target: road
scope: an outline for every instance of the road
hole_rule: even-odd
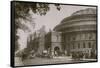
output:
[[[17,63],[17,66],[19,66],[22,65],[20,66],[27,65],[38,65],[47,64],[51,64],[64,63],[69,63],[82,62],[95,61],[93,60],[76,60],[65,58],[55,58],[51,59],[45,58],[39,58],[38,57],[31,59],[27,59],[22,62],[20,61],[19,65]]]

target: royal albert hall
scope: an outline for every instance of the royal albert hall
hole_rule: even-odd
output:
[[[85,8],[87,9],[83,9],[75,12],[71,15],[70,16],[63,19],[60,24],[57,25],[54,29],[54,31],[61,32],[62,32],[62,46],[63,50],[67,51],[68,56],[69,55],[73,52],[77,52],[88,53],[86,54],[91,55],[91,52],[95,53],[96,55],[97,51],[97,45],[96,41],[97,35],[97,13],[96,9],[90,8]]]

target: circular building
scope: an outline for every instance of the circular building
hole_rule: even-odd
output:
[[[91,54],[95,54],[96,56],[96,49],[97,51],[96,47],[97,49],[96,44],[96,37],[97,27],[96,29],[97,25],[97,21],[96,23],[97,19],[96,21],[97,18],[96,13],[96,9],[91,8],[87,8],[87,9],[80,10],[75,12],[70,16],[63,19],[60,24],[57,25],[54,29],[55,31],[62,32],[62,47],[64,51],[67,51],[67,55],[71,55],[74,53],[72,52],[77,53],[81,53],[88,57],[92,56],[91,55]]]

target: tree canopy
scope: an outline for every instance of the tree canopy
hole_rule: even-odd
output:
[[[25,17],[30,15],[28,13],[30,9],[34,12],[33,13],[37,14],[44,15],[50,10],[50,6],[48,5],[51,5],[47,3],[43,3],[33,2],[35,3],[27,2],[15,2],[15,14],[16,18],[20,18],[19,17],[25,18]],[[60,5],[58,4],[54,4],[58,11],[59,10],[60,12]]]
[[[35,14],[38,14],[39,15],[42,16],[42,15],[46,15],[47,12],[50,11],[50,4],[47,3],[38,3],[38,2],[20,2],[20,1],[16,1],[14,2],[14,8],[15,8],[15,31],[17,33],[17,30],[18,28],[24,29],[24,30],[29,29],[25,25],[21,23],[21,21],[20,20],[23,19],[24,21],[26,21],[26,22],[23,23],[27,23],[27,21],[31,21],[32,20],[31,15],[29,13],[30,10],[32,10],[33,13]],[[56,7],[57,10],[60,11],[61,8],[59,4],[54,4],[55,7]],[[20,38],[17,35],[15,35],[15,39],[16,39],[16,41]],[[15,47],[17,47],[15,48],[16,50],[18,49],[18,46],[19,44],[16,44]],[[16,43],[18,43],[17,41]],[[34,26],[33,26],[34,27]],[[17,48],[17,49],[16,48]]]

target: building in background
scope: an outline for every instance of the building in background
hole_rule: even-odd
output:
[[[49,55],[54,56],[60,56],[62,51],[62,43],[61,36],[61,32],[57,32],[52,31],[48,32],[45,36],[45,48],[48,52]]]
[[[80,10],[75,12],[70,16],[63,19],[60,24],[57,25],[54,29],[54,31],[51,30],[47,33],[46,34],[45,27],[46,26],[43,26],[36,32],[32,35],[30,35],[29,40],[30,42],[28,44],[27,49],[31,51],[34,50],[36,54],[41,55],[43,54],[43,52],[47,53],[48,55],[53,57],[54,56],[71,56],[79,54],[81,56],[85,58],[96,58],[97,48],[96,39],[97,25],[96,20],[97,22],[96,18],[97,19],[96,13],[96,9],[88,8],[86,9]]]
[[[42,53],[45,49],[45,34],[46,36],[45,26],[43,25],[38,32],[39,32],[39,36],[38,43],[39,41],[38,46],[37,54],[38,52],[38,54],[42,54]]]
[[[92,55],[95,55],[96,57],[97,50],[96,37],[97,27],[96,29],[97,25],[97,16],[96,9],[88,8],[86,9],[80,10],[75,12],[70,16],[63,19],[60,24],[55,27],[54,30],[58,32],[62,32],[62,42],[63,42],[65,43],[61,46],[64,46],[64,50],[67,51],[67,55],[71,55],[73,52],[77,53],[81,53],[85,54],[85,58],[86,56],[88,57]]]

